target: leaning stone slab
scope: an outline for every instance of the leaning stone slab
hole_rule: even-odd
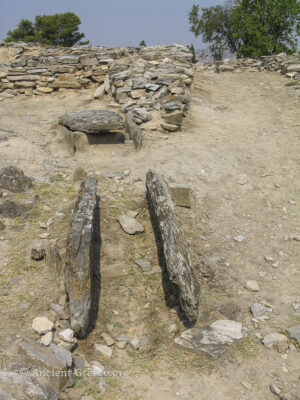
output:
[[[5,371],[1,370],[0,373],[0,400],[58,400],[61,398],[53,391],[40,383],[36,379],[34,380],[28,376],[24,376],[19,374],[15,372]],[[23,371],[27,371],[24,368]]]
[[[28,338],[24,337],[22,341],[19,344],[19,354],[21,354],[26,362],[40,371],[51,371],[45,377],[45,384],[52,389],[56,391],[59,391],[65,388],[68,382],[68,372],[67,364],[54,355],[51,351],[40,345]]]
[[[66,147],[69,153],[72,155],[77,151],[79,151],[83,152],[88,148],[89,144],[88,137],[86,136],[88,135],[83,132],[76,131],[72,131],[65,127],[62,127],[64,140]]]
[[[190,208],[191,206],[190,193],[191,195],[191,189],[189,186],[182,184],[174,184],[174,183],[169,185],[175,204],[178,206]]]
[[[90,177],[82,182],[81,187],[73,215],[73,220],[70,226],[67,242],[67,247],[65,273],[65,285],[69,300],[72,328],[77,336],[82,337],[86,335],[89,327],[91,316],[91,312],[94,280],[94,246],[96,226],[97,220],[96,215],[98,203],[96,194],[97,184],[97,179]]]
[[[141,131],[137,124],[133,121],[131,112],[127,112],[125,116],[125,129],[126,131],[129,135],[130,139],[134,141],[135,148],[138,150],[141,149],[142,145],[142,138]]]
[[[106,110],[82,110],[84,111],[67,112],[62,118],[62,124],[66,126],[73,131],[78,131],[95,134],[103,132],[110,131],[122,130],[124,127],[123,117],[120,115],[114,112]]]
[[[152,170],[149,170],[146,177],[147,196],[151,215],[154,226],[158,244],[162,246],[167,271],[170,282],[175,286],[177,296],[181,306],[188,320],[193,323],[197,320],[199,301],[199,283],[193,269],[183,233],[181,229],[179,219],[169,189],[168,185],[165,179]]]
[[[231,345],[236,341],[243,338],[242,330],[242,324],[231,320],[217,320],[208,327],[202,328],[192,328],[185,331],[178,337],[174,340],[176,344],[192,350],[201,351],[210,354],[213,358],[217,358],[223,354],[227,349]]]
[[[32,180],[28,177],[24,175],[24,172],[20,169],[14,166],[7,166],[9,167],[2,168],[0,171],[0,188],[9,190],[13,192],[21,192],[32,187]]]

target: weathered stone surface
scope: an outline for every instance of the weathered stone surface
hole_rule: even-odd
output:
[[[46,252],[47,242],[40,240],[42,241],[38,241],[33,244],[31,250],[31,258],[35,260],[40,260],[44,258],[46,254]]]
[[[183,184],[179,184],[171,183],[170,185],[169,183],[170,190],[174,200],[175,204],[179,206],[184,207],[190,208],[191,206],[190,193],[191,195],[191,188],[188,186]]]
[[[70,227],[68,235],[65,274],[65,285],[69,300],[72,327],[76,335],[82,337],[86,335],[91,321],[91,310],[93,294],[93,286],[100,284],[96,278],[95,263],[98,255],[94,254],[96,241],[101,239],[95,237],[98,221],[96,217],[98,204],[96,193],[97,185],[97,179],[91,177],[82,182],[81,187],[73,215],[73,220]]]
[[[295,325],[291,327],[288,330],[289,333],[291,338],[296,339],[299,345],[300,343],[300,325]]]
[[[183,112],[180,110],[176,110],[172,112],[167,114],[162,115],[162,117],[167,123],[175,125],[180,125],[182,124],[183,116]]]
[[[88,148],[89,144],[88,138],[86,133],[77,131],[72,131],[65,127],[62,127],[63,131],[63,136],[66,147],[70,154],[73,155],[76,151],[80,151],[83,152]]]
[[[62,260],[61,252],[59,247],[57,243],[53,243],[49,242],[46,249],[46,262],[52,276],[59,286],[63,283],[64,270],[64,266]]]
[[[56,357],[64,363],[69,367],[71,367],[73,362],[72,354],[70,351],[63,348],[53,343],[51,343],[50,346],[50,348]]]
[[[102,98],[105,94],[105,85],[103,84],[99,86],[94,93],[93,96],[94,99],[98,99]]]
[[[144,228],[142,224],[139,223],[136,219],[125,214],[123,214],[118,216],[118,220],[123,230],[127,233],[131,235],[144,232]]]
[[[94,345],[95,352],[96,351],[100,353],[106,357],[109,358],[111,358],[113,352],[111,348],[105,345],[98,343]]]
[[[34,319],[32,325],[32,329],[38,333],[39,335],[44,334],[50,331],[54,328],[54,323],[47,318],[47,317],[40,316],[35,318]]]
[[[125,114],[125,129],[126,131],[129,135],[130,139],[134,141],[135,148],[138,150],[141,149],[142,145],[142,136],[140,128],[136,125],[132,118],[132,114],[133,113],[129,112]]]
[[[62,361],[54,355],[51,351],[40,345],[28,338],[24,338],[19,344],[19,353],[23,355],[24,358],[28,363],[42,371],[53,371],[53,373],[45,379],[45,384],[49,387],[56,391],[59,391],[65,388],[68,382],[67,367],[66,363]]]
[[[0,171],[0,188],[6,189],[11,191],[14,192],[21,192],[32,187],[32,181],[29,177],[25,176],[23,171],[20,169],[16,167],[12,166],[7,166],[9,167],[2,168]]]
[[[197,318],[199,302],[199,283],[192,265],[179,220],[169,189],[168,185],[165,179],[152,170],[149,170],[146,177],[147,196],[153,224],[156,230],[157,242],[160,243],[163,249],[164,257],[169,279],[173,286],[183,311],[190,322],[195,322]]]
[[[26,205],[19,204],[11,200],[7,199],[6,199],[1,202],[0,207],[0,213],[3,217],[14,218],[26,213],[26,211],[28,211],[30,207]]]
[[[136,262],[135,263],[144,271],[149,271],[151,270],[151,266],[150,262],[142,259],[138,259],[134,261]]]
[[[200,328],[192,328],[185,331],[178,337],[174,340],[175,343],[187,348],[200,351],[205,352],[216,358],[220,356],[225,352],[229,345],[233,344],[237,340],[243,338],[242,330],[242,324],[231,320],[217,320],[208,327]]]
[[[99,133],[105,131],[113,131],[123,129],[124,125],[122,116],[114,112],[106,110],[82,110],[84,111],[66,112],[62,119],[62,124],[66,126],[73,131],[79,131],[89,133]]]
[[[174,132],[178,131],[179,127],[180,126],[172,124],[166,123],[161,123],[161,127],[165,130],[170,132]]]
[[[35,380],[27,376],[24,376],[14,372],[6,371],[0,371],[0,399],[3,400],[60,400],[59,395],[49,388]]]
[[[144,109],[142,108],[135,108],[133,111],[133,113],[132,118],[135,123],[140,124],[144,122],[146,122],[152,119],[152,118],[151,114]]]

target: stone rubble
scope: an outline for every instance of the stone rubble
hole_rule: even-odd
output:
[[[16,59],[5,65],[0,66],[0,99],[11,98],[19,94],[34,95],[48,95],[55,91],[69,89],[79,90],[91,87],[96,88],[93,98],[98,99],[109,95],[118,103],[125,114],[130,111],[133,113],[133,121],[138,124],[143,124],[152,119],[152,112],[156,110],[160,111],[161,117],[160,129],[170,131],[180,130],[182,119],[186,114],[191,97],[190,88],[194,74],[194,68],[192,62],[192,54],[187,46],[178,44],[163,46],[157,46],[138,48],[107,48],[99,46],[75,46],[71,48],[54,47],[48,46],[41,47],[30,44],[1,43],[7,47],[16,45],[20,52]],[[30,53],[32,49],[34,54]]]

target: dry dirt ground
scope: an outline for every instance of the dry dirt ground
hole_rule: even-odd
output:
[[[94,330],[87,339],[80,342],[75,354],[84,357],[87,361],[98,360],[110,371],[124,371],[129,377],[108,377],[106,392],[99,393],[95,379],[75,379],[76,393],[90,394],[96,399],[136,399],[151,400],[196,399],[235,400],[272,399],[276,397],[270,390],[270,384],[274,383],[293,400],[300,398],[299,378],[300,366],[299,348],[282,353],[266,349],[257,336],[272,332],[286,333],[287,328],[299,322],[299,314],[293,310],[292,304],[300,300],[298,242],[287,237],[299,235],[299,199],[297,193],[299,178],[299,95],[293,88],[285,86],[286,80],[278,74],[267,72],[218,74],[197,72],[192,89],[193,101],[181,132],[165,135],[159,131],[145,136],[143,149],[136,153],[130,144],[100,145],[91,146],[88,151],[70,156],[62,145],[57,120],[65,111],[106,107],[104,101],[90,101],[91,91],[76,93],[69,91],[37,97],[8,99],[0,102],[0,129],[16,134],[0,144],[0,168],[13,163],[38,182],[31,193],[19,196],[22,201],[39,198],[27,218],[5,219],[6,229],[0,233],[6,240],[0,242],[0,269],[1,299],[0,308],[2,364],[6,363],[5,344],[7,338],[17,333],[32,334],[31,321],[37,315],[54,316],[49,309],[49,303],[57,301],[59,291],[44,263],[30,260],[30,245],[43,232],[38,223],[53,217],[54,223],[48,228],[49,238],[66,237],[77,189],[72,180],[74,170],[78,165],[99,177],[98,189],[100,200],[102,246],[101,251],[101,291],[98,321]],[[145,196],[145,175],[149,167],[161,173],[170,181],[188,184],[193,188],[192,209],[177,208],[201,284],[198,326],[206,325],[218,319],[233,319],[243,323],[245,338],[235,344],[217,361],[202,353],[187,352],[174,344],[167,328],[175,322],[179,333],[185,329],[174,312],[166,307],[160,273],[146,275],[133,263],[136,258],[148,259],[154,268],[158,263],[156,249]],[[139,350],[113,348],[113,357],[108,361],[93,352],[93,343],[100,342],[103,331],[115,337],[124,332],[129,337],[145,338],[145,345]],[[145,234],[130,236],[121,231],[116,215],[129,210],[139,211],[138,219],[145,227]],[[269,304],[273,310],[266,322],[254,326],[249,308],[255,302]],[[107,172],[121,172],[129,169],[130,175],[121,180],[105,177]],[[258,292],[250,292],[245,287],[246,280],[256,280],[260,287]],[[277,268],[264,260],[265,256],[274,258]],[[232,239],[237,235],[244,235],[244,240],[239,244]],[[75,399],[75,392],[70,391],[70,398]],[[57,211],[66,213],[63,218]]]

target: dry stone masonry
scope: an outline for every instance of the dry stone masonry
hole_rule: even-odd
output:
[[[226,59],[221,62],[214,63],[210,62],[199,63],[199,68],[202,70],[207,70],[215,72],[229,72],[250,71],[248,72],[267,71],[276,72],[280,73],[290,80],[286,85],[295,87],[295,89],[300,89],[300,54],[296,53],[289,55],[283,53],[279,53],[281,54],[261,57],[260,59],[245,58],[237,59]]]
[[[39,47],[23,43],[1,44],[13,47],[17,53],[16,59],[6,65],[0,66],[0,99],[11,98],[21,93],[28,95],[37,95],[48,94],[61,89],[79,89],[92,87],[96,88],[94,95],[95,99],[109,95],[120,105],[120,109],[125,113],[132,112],[132,121],[138,125],[144,125],[148,129],[157,129],[157,125],[151,122],[154,114],[160,116],[160,129],[168,131],[178,131],[182,123],[182,118],[186,115],[191,96],[189,88],[193,80],[194,72],[191,53],[187,46],[181,45],[158,46],[138,48],[106,48],[98,46],[76,46],[68,49],[57,47]],[[140,146],[139,142],[136,147]]]

